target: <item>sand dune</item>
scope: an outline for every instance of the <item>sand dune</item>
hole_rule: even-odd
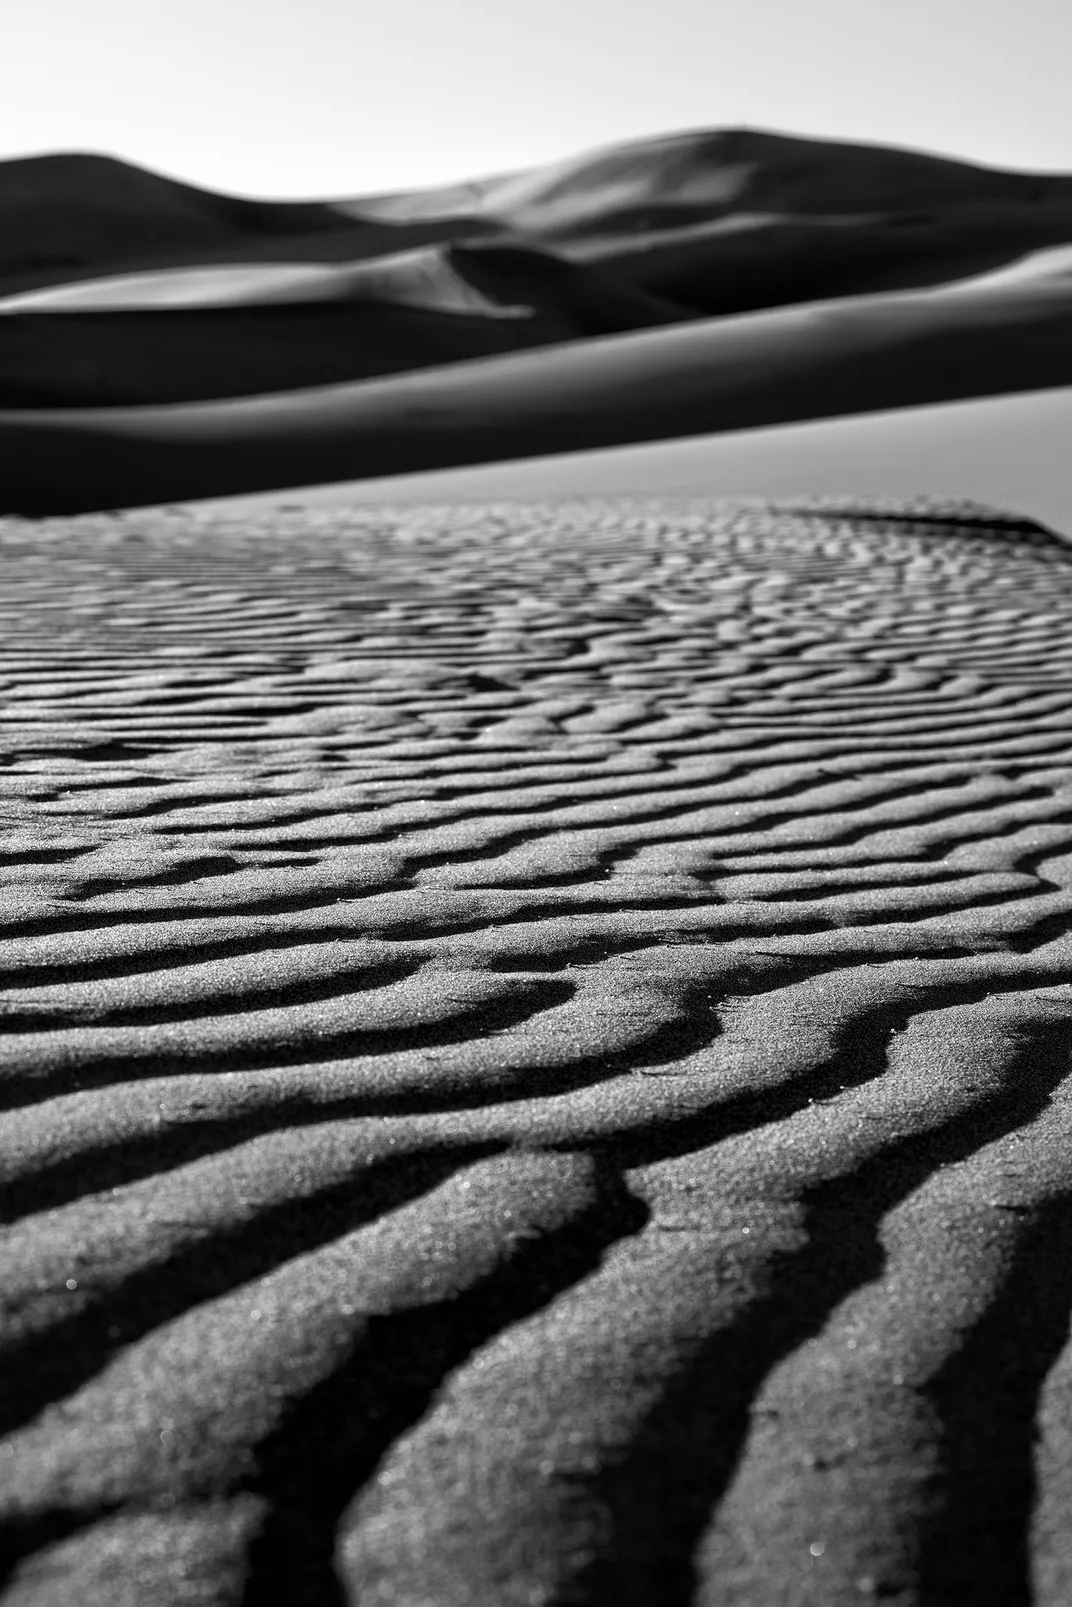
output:
[[[894,410],[837,419],[479,465],[208,500],[200,505],[231,515],[260,515],[283,504],[289,508],[394,503],[472,504],[546,501],[558,497],[781,497],[821,493],[836,485],[851,493],[898,499],[916,495],[965,496],[990,505],[1016,507],[1072,539],[1072,482],[1067,448],[1072,436],[1072,387],[1016,395]]]
[[[2,314],[156,311],[359,301],[419,307],[432,310],[507,315],[518,310],[482,295],[453,266],[449,248],[423,247],[361,262],[227,263],[196,267],[178,267],[79,281],[22,292],[0,299]]]
[[[1071,294],[1072,178],[997,171],[924,154],[735,130],[693,132],[625,144],[547,167],[421,192],[290,203],[221,196],[102,157],[58,155],[0,165],[0,405],[0,435],[11,465],[0,480],[0,509],[49,512],[204,496],[736,429],[1072,383],[1067,310]],[[390,377],[420,371],[419,391]]]
[[[598,270],[525,247],[426,247],[354,264],[237,264],[136,273],[22,292],[0,300],[0,406],[9,408],[150,405],[283,391],[418,369],[614,332],[684,321],[688,314],[642,291],[620,286]]]
[[[1060,255],[1012,282],[956,284],[647,330],[359,384],[181,407],[0,412],[0,443],[5,449],[0,505],[16,512],[44,513],[179,500],[710,432],[1066,385],[1072,372],[1072,292]]]
[[[681,321],[689,312],[644,291],[623,285],[597,267],[579,264],[523,244],[426,246],[356,262],[228,263],[127,273],[23,291],[0,298],[0,314],[156,311],[360,301],[385,306],[408,306],[440,311],[506,316],[538,310],[576,315],[576,334],[600,333]]]
[[[266,202],[221,195],[184,184],[110,157],[87,153],[67,153],[0,162],[0,221],[4,245],[0,249],[0,290],[14,290],[139,267],[198,261],[258,245],[286,260],[294,255],[294,241],[313,247],[320,236],[347,237],[349,257],[372,255],[445,238],[443,228],[417,225],[410,228],[353,220],[329,204],[318,202]]]
[[[700,315],[723,316],[768,307],[894,290],[936,286],[992,271],[1068,238],[1072,229],[1068,216],[1039,220],[1033,215],[994,209],[975,216],[965,208],[951,217],[942,213],[885,217],[786,218],[766,215],[733,217],[678,230],[659,230],[578,252],[579,259],[608,266],[622,283],[674,298]]]
[[[930,283],[1004,262],[1047,244],[1067,242],[1072,234],[1072,179],[1057,175],[1008,173],[917,153],[786,137],[749,129],[688,133],[626,144],[545,168],[443,189],[324,202],[267,202],[215,195],[105,157],[63,155],[0,163],[0,221],[11,244],[0,258],[0,293],[166,266],[194,268],[203,261],[288,263],[361,260],[436,242],[488,243],[550,249],[570,260],[599,261],[623,286],[643,287],[701,313],[731,312],[807,299]]]
[[[566,320],[521,309],[511,317],[439,312],[402,305],[337,302],[267,308],[258,306],[165,313],[106,313],[20,316],[0,322],[0,408],[109,408],[177,403],[295,390],[475,359],[568,339],[575,333]]]
[[[684,224],[738,216],[770,215],[827,218],[834,215],[874,218],[884,213],[919,214],[930,207],[954,212],[965,207],[1004,205],[1067,214],[1072,202],[1072,179],[1060,175],[1005,172],[921,153],[740,129],[688,131],[626,143],[560,163],[460,186],[359,199],[334,205],[351,216],[405,224],[449,218],[491,219],[534,234],[592,242],[651,227],[659,220]]]
[[[889,505],[849,496],[794,508],[650,502],[134,514],[0,524],[6,731],[0,1149],[4,1155],[0,1540],[5,1603],[352,1603],[414,1607],[533,1602],[838,1607],[864,1599],[1064,1607],[1072,1590],[1068,1511],[1072,993],[1072,571],[1068,545],[1029,520],[952,501]]]
[[[1006,174],[918,154],[741,131],[681,135],[629,146],[492,186],[477,216],[501,219],[585,260],[601,262],[621,281],[659,293],[702,314],[730,314],[768,306],[939,283],[984,270],[1072,235],[1072,179],[1051,175]],[[427,215],[417,210],[402,213],[407,219]]]

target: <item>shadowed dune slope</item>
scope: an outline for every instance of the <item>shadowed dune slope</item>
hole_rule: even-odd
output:
[[[1072,387],[659,442],[262,493],[205,502],[225,514],[251,517],[284,503],[289,509],[376,503],[461,503],[537,501],[566,497],[778,496],[815,495],[836,484],[848,492],[896,498],[918,494],[967,496],[990,504],[1019,507],[1072,539],[1072,481],[1068,452],[1072,434]]]
[[[1072,375],[1072,288],[1065,253],[1050,251],[1018,273],[927,290],[879,295],[649,330],[352,385],[188,406],[0,412],[0,508],[25,513],[47,513],[182,500],[719,431],[1065,385]]]
[[[252,306],[191,311],[31,315],[0,319],[0,408],[114,407],[167,404],[287,391],[461,362],[568,339],[576,333],[565,319],[518,310],[518,316],[500,317],[369,302]]]
[[[890,503],[847,495],[785,505],[605,501],[227,514],[183,511],[3,523],[0,1114],[6,1229],[0,1249],[0,1590],[11,1607],[138,1601],[161,1607],[461,1607],[569,1602],[579,1607],[858,1607],[861,1600],[1065,1607],[1072,1594],[1068,1430],[1072,1381],[1072,548],[1030,519],[954,500]]]
[[[688,315],[642,290],[620,287],[598,268],[571,263],[526,246],[425,247],[357,264],[230,265],[126,275],[22,293],[0,301],[0,407],[71,407],[163,404],[290,390],[429,367],[623,330],[680,322]]]

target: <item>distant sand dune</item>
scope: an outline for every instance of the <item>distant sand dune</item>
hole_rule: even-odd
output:
[[[436,311],[404,304],[338,301],[266,307],[257,305],[164,312],[26,314],[0,321],[0,407],[56,409],[129,407],[250,396],[363,379],[500,354],[568,339],[574,332],[565,320],[520,309],[511,317]]]
[[[1072,177],[996,171],[939,157],[735,129],[638,141],[531,171],[407,194],[293,203],[224,197],[98,156],[63,155],[0,163],[0,510],[45,513],[242,493],[778,424],[1072,384]]]
[[[1072,177],[1001,172],[926,155],[735,129],[646,139],[531,171],[409,194],[291,203],[221,196],[97,155],[46,156],[0,163],[0,446],[0,509],[43,513],[221,495],[786,422],[1071,384]]]
[[[1072,372],[1072,287],[1059,267],[1007,283],[953,286],[831,302],[644,331],[352,385],[186,406],[0,412],[0,444],[5,450],[0,506],[26,513],[58,512],[205,497],[717,431],[1066,385]],[[72,327],[66,314],[56,326]]]
[[[644,140],[539,169],[402,195],[287,203],[221,196],[98,156],[0,162],[0,514],[0,619],[0,1371],[0,1596],[8,1607],[839,1607],[1067,1607],[1072,1598],[1072,1078],[1072,179],[738,129]],[[728,503],[649,493],[716,486],[754,494]]]
[[[226,263],[135,272],[27,290],[0,297],[0,314],[154,311],[364,301],[383,306],[410,306],[439,311],[503,317],[535,311],[575,314],[577,334],[603,333],[679,321],[688,316],[687,310],[622,283],[596,266],[582,265],[522,244],[423,246],[358,262]]]
[[[687,223],[740,214],[773,214],[824,217],[832,214],[873,216],[885,211],[918,212],[931,206],[945,210],[992,204],[1066,212],[1072,204],[1072,178],[1057,175],[1005,172],[916,152],[787,136],[749,128],[690,131],[625,143],[559,163],[461,186],[334,203],[352,216],[408,223],[421,219],[489,217],[532,232],[593,238],[622,232],[623,223],[644,227],[651,208]]]
[[[620,285],[597,267],[571,263],[525,246],[421,247],[355,264],[236,264],[154,270],[25,291],[0,299],[0,407],[108,407],[178,403],[297,389],[419,369],[603,334],[685,321],[689,314],[645,292]]]
[[[73,282],[20,292],[0,299],[0,313],[10,316],[31,313],[86,313],[94,311],[154,311],[299,304],[358,300],[457,312],[478,312],[488,315],[513,312],[482,295],[454,270],[444,248],[427,247],[355,263],[229,263],[195,267],[176,267]]]
[[[755,305],[935,281],[960,260],[998,263],[1044,244],[1067,241],[1072,231],[1072,178],[1003,172],[911,152],[791,138],[748,129],[675,135],[618,146],[549,167],[444,189],[322,202],[267,202],[213,194],[102,156],[60,155],[0,163],[0,214],[8,244],[0,250],[0,292],[119,271],[119,264],[195,266],[199,259],[232,260],[235,250],[288,261],[359,260],[438,241],[526,243],[605,262],[626,283],[659,281],[662,293],[706,311],[723,311],[712,300],[759,273]]]
[[[272,249],[285,254],[287,239],[340,233],[341,214],[322,202],[257,202],[200,190],[106,156],[75,153],[26,158],[0,163],[0,219],[3,223],[3,244],[0,248],[0,287],[63,282],[71,270],[114,272],[128,259],[145,264],[241,246],[249,240],[271,241]],[[352,243],[398,249],[407,233],[372,222],[367,225],[352,223],[346,232]],[[417,244],[443,233],[412,230],[404,243]]]

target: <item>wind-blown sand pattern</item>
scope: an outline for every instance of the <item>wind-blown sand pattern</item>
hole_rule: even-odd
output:
[[[1072,558],[1062,540],[1024,519],[962,505],[827,502],[794,507],[600,502],[195,515],[184,511],[0,525],[5,562],[4,1161],[1,1488],[8,1605],[470,1607],[470,1603],[833,1607],[860,1602],[1064,1605],[1070,1599],[1072,1195]]]

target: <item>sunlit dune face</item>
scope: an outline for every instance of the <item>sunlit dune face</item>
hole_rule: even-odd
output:
[[[291,264],[214,266],[201,268],[182,268],[127,274],[24,292],[0,299],[0,313],[114,311],[156,307],[231,305],[245,301],[315,299],[321,288],[333,282],[333,270],[317,264]]]
[[[255,263],[173,268],[114,276],[22,292],[0,299],[0,313],[73,313],[179,309],[365,300],[490,316],[526,316],[527,306],[503,306],[478,291],[433,247],[362,262],[334,264],[304,263]]]

